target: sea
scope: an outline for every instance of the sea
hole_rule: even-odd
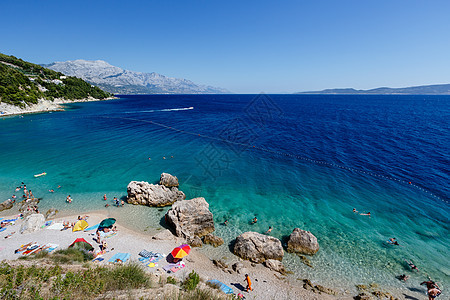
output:
[[[63,214],[100,211],[118,219],[119,223],[145,234],[152,234],[165,227],[164,214],[170,207],[154,208],[124,204],[124,208],[113,206],[113,197],[125,199],[129,181],[158,182],[161,173],[166,172],[177,176],[186,198],[204,197],[209,204],[215,220],[215,234],[225,239],[225,244],[217,248],[203,246],[200,250],[212,257],[231,262],[236,259],[230,250],[236,237],[243,232],[252,231],[265,233],[270,225],[273,229],[270,234],[284,242],[295,227],[309,231],[317,237],[321,249],[314,256],[307,256],[310,267],[294,254],[286,253],[283,262],[296,278],[309,278],[314,282],[341,290],[352,289],[355,285],[375,283],[386,288],[414,289],[429,276],[448,291],[450,282],[450,241],[449,210],[450,188],[450,96],[395,95],[123,95],[117,100],[69,104],[65,111],[0,118],[0,202],[10,198],[23,181],[36,197],[42,198],[39,208],[42,212],[55,207]],[[405,283],[395,278],[402,273],[412,277]],[[420,272],[412,272],[406,260],[414,262]],[[387,244],[389,238],[396,238],[400,246]],[[70,204],[64,201],[69,194],[74,201]],[[255,215],[259,222],[250,224]],[[48,175],[35,178],[42,171]]]

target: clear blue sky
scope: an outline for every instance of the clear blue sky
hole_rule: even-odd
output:
[[[398,87],[427,84],[450,83],[450,1],[360,1],[256,1],[244,0],[232,1],[196,0],[172,1],[168,0],[148,1],[50,1],[0,0],[1,19],[0,52],[38,63],[79,59],[102,60],[129,70],[160,73],[168,76],[186,78],[198,83],[223,87],[237,93],[279,93],[342,87],[351,87],[364,89],[382,86]]]

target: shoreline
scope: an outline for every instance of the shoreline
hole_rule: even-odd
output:
[[[217,260],[226,263],[228,267],[223,269],[213,263],[214,255],[203,250],[212,246],[204,245],[199,248],[192,248],[191,252],[185,260],[187,267],[176,273],[169,275],[182,279],[194,269],[204,280],[216,279],[233,288],[236,293],[240,292],[251,299],[352,299],[362,291],[357,288],[349,289],[338,289],[329,286],[312,278],[299,277],[294,274],[282,275],[265,267],[261,264],[254,264],[248,261],[240,259],[231,252],[226,257],[214,258]],[[122,252],[131,253],[131,261],[137,261],[138,254],[141,250],[156,251],[166,255],[177,246],[186,243],[184,239],[177,237],[172,234],[167,234],[168,230],[162,227],[154,232],[145,233],[131,228],[118,219],[116,223],[119,230],[117,235],[106,240],[109,246],[115,250],[104,255],[105,262],[115,253]],[[93,241],[91,233],[82,231],[74,233],[70,230],[58,231],[43,229],[27,234],[19,234],[20,225],[24,221],[19,219],[14,226],[8,226],[7,230],[0,233],[0,239],[13,231],[17,232],[6,240],[2,239],[2,250],[0,247],[0,260],[14,261],[18,259],[17,255],[13,254],[16,248],[33,240],[40,243],[60,243],[60,249],[64,249],[78,237],[83,237],[97,249],[99,245]],[[66,221],[75,222],[78,216],[88,215],[89,226],[99,223],[103,219],[112,217],[108,211],[98,210],[75,214],[63,211],[49,219],[56,223]],[[372,290],[387,292],[399,299],[408,299],[403,296],[416,297],[421,300],[422,293],[404,288],[389,288],[375,284]],[[239,261],[244,264],[245,270],[254,280],[254,291],[249,294],[238,289],[243,285],[243,277],[244,273],[240,274],[232,270],[231,265]],[[306,279],[314,285],[324,285],[325,288],[329,288],[337,293],[337,295],[313,292],[313,288],[304,284]],[[167,275],[161,268],[165,262],[154,268],[144,268],[149,272],[160,276]],[[160,232],[162,237],[154,239]],[[9,218],[2,212],[3,218]]]
[[[222,269],[216,266],[211,259],[196,248],[192,248],[190,253],[184,260],[186,267],[175,273],[168,274],[161,269],[168,263],[164,260],[158,262],[156,267],[152,268],[143,266],[147,272],[161,276],[171,276],[183,280],[193,269],[205,280],[216,279],[233,288],[236,294],[240,292],[250,299],[353,299],[352,294],[341,294],[337,296],[315,293],[302,287],[302,282],[289,278],[270,270],[260,264],[254,265],[247,261],[242,260],[236,257],[235,261],[243,263],[246,268],[246,272],[250,275],[253,281],[253,291],[249,293],[242,291],[244,287],[244,273],[240,274],[232,271],[230,264],[227,269]],[[103,255],[104,262],[95,265],[107,265],[106,261],[116,253],[131,253],[130,261],[138,261],[138,253],[143,249],[168,255],[173,248],[185,243],[184,239],[172,235],[168,235],[165,229],[160,230],[162,236],[155,240],[152,235],[143,234],[129,229],[117,220],[118,233],[113,237],[106,239],[109,249],[115,249]],[[76,238],[83,238],[97,250],[99,246],[93,239],[93,231],[87,232],[81,231],[73,232],[69,229],[63,231],[57,230],[43,229],[30,233],[19,234],[20,225],[24,221],[19,219],[14,226],[8,226],[7,230],[0,233],[0,238],[5,236],[12,231],[17,232],[6,240],[2,239],[2,248],[0,252],[0,261],[15,261],[20,257],[13,251],[22,245],[34,241],[41,244],[48,243],[55,243],[59,244],[58,250],[67,248]],[[88,213],[88,219],[89,227],[108,217],[108,215],[99,213]],[[56,216],[49,219],[56,223],[67,221],[73,222],[77,219],[77,215],[63,216]]]
[[[64,111],[64,104],[76,103],[85,102],[106,101],[120,98],[114,96],[103,99],[92,98],[92,97],[81,99],[70,100],[58,98],[53,100],[49,100],[39,99],[37,104],[27,105],[23,108],[10,104],[0,102],[0,113],[1,111],[0,117],[12,116],[17,115],[37,113],[41,113],[57,111]]]

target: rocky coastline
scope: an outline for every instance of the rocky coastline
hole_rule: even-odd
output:
[[[231,257],[220,259],[212,259],[193,249],[193,254],[187,257],[186,262],[190,266],[189,271],[195,269],[204,279],[217,279],[243,291],[242,285],[235,283],[238,277],[240,282],[244,274],[248,274],[255,279],[255,291],[245,295],[254,299],[266,299],[267,296],[279,299],[378,299],[380,295],[386,299],[399,299],[375,286],[357,286],[358,292],[336,290],[314,283],[310,279],[298,278],[283,265],[284,252],[296,253],[307,264],[308,260],[305,255],[313,255],[319,251],[319,245],[316,237],[310,232],[295,227],[292,233],[284,242],[272,236],[251,231],[240,234],[229,246]],[[143,244],[151,245],[151,249],[167,253],[168,249],[182,243],[187,243],[194,247],[209,245],[216,247],[224,244],[224,240],[214,234],[215,228],[214,217],[205,198],[199,197],[187,200],[185,194],[179,190],[178,178],[167,173],[163,173],[158,184],[144,182],[130,181],[127,190],[129,204],[158,207],[171,205],[170,209],[166,212],[163,219],[167,229],[161,229],[151,236],[133,231],[120,226],[121,235],[127,234],[118,244],[112,243],[119,251],[138,253]],[[62,236],[55,234],[46,234],[42,228],[47,220],[61,222],[57,209],[53,209],[44,214],[24,214],[24,219],[18,221],[20,229],[13,237],[25,243],[27,235],[39,236],[43,239],[58,239]],[[90,213],[90,222],[105,219],[107,215]],[[11,259],[12,255],[3,250],[0,254],[0,259]],[[66,230],[63,244],[74,239]],[[24,212],[24,206],[17,203],[14,208]],[[154,272],[162,277],[165,272],[159,268]],[[3,205],[6,210],[12,209],[9,202]],[[6,246],[13,247],[12,240],[8,239]],[[75,216],[65,216],[64,220],[77,218]],[[186,272],[177,275],[186,276]]]
[[[111,97],[104,99],[98,99],[90,97],[89,98],[72,100],[63,99],[59,98],[52,100],[48,100],[40,99],[37,104],[26,105],[26,106],[22,108],[11,104],[0,102],[0,117],[37,113],[51,112],[56,111],[64,111],[64,104],[76,103],[81,102],[106,101],[108,100],[119,99],[115,97]]]

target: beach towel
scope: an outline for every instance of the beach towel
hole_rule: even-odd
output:
[[[98,228],[100,224],[101,223],[94,225],[85,229],[84,231],[89,231],[93,230],[98,229]]]
[[[170,272],[171,272],[171,269],[175,268],[179,268],[179,267],[183,268],[185,265],[185,263],[181,261],[177,263],[170,263],[162,268],[165,269],[163,270]]]
[[[50,253],[59,247],[59,245],[57,244],[49,243],[45,245],[49,248],[45,249],[45,252],[46,250],[49,254]]]
[[[53,222],[54,221],[52,221],[47,221],[44,223],[45,224],[40,227],[43,228],[50,226]]]
[[[121,262],[124,263],[131,257],[131,254],[129,253],[116,253],[113,257],[108,260],[108,262],[113,263]]]
[[[213,279],[214,280],[209,280],[206,282],[216,286],[226,294],[234,294],[234,292],[232,288],[217,280]]]
[[[25,256],[30,254],[35,250],[37,249],[41,246],[38,244],[33,244],[31,245],[25,249],[26,250],[22,252],[22,256],[23,255]]]
[[[153,256],[153,252],[149,251],[148,251],[144,249],[144,250],[141,251],[138,255],[139,255],[145,258],[149,258],[149,257]]]
[[[94,259],[93,258],[92,262],[101,262],[105,259],[102,257],[98,257]]]
[[[45,228],[47,229],[56,230],[60,230],[64,228],[64,227],[63,223],[54,223],[49,226]]]
[[[149,258],[149,262],[154,262],[154,263],[159,261],[160,260],[164,257],[163,255],[159,253],[155,253],[152,257]]]
[[[186,266],[184,262],[180,262],[180,264],[179,265],[172,268],[170,270],[171,273],[174,273],[182,269]]]
[[[111,233],[107,233],[104,237],[105,238],[109,238],[116,235],[118,233],[116,232],[109,232]]]

